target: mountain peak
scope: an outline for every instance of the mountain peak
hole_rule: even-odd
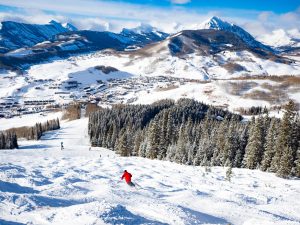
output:
[[[196,29],[207,29],[220,30],[233,33],[234,34],[240,37],[240,38],[251,46],[255,48],[257,47],[262,48],[269,51],[273,51],[270,47],[266,46],[255,40],[255,38],[245,30],[239,26],[236,25],[232,23],[227,22],[216,16],[212,16],[209,20],[205,21],[199,25],[196,26]]]
[[[73,24],[69,23],[65,23],[64,25],[63,23],[63,27],[64,27],[70,31],[78,31],[77,26],[76,28]]]
[[[219,17],[215,16],[214,16],[210,18],[210,21],[217,23],[228,23],[224,21]]]
[[[225,30],[231,27],[235,26],[236,25],[227,22],[216,16],[213,16],[208,20],[202,23],[200,26],[201,29],[210,29]]]

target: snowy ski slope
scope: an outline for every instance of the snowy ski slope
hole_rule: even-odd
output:
[[[20,150],[0,150],[0,225],[22,224],[41,225],[53,224],[58,225],[143,224],[172,224],[176,225],[191,224],[226,224],[247,225],[264,224],[295,225],[300,224],[300,180],[285,180],[277,177],[273,174],[243,169],[233,169],[234,175],[231,182],[225,180],[226,168],[214,167],[207,173],[203,167],[184,166],[169,162],[132,157],[130,158],[119,157],[109,150],[94,147],[90,152],[87,134],[87,118],[62,123],[62,130],[48,132],[40,141],[20,141]],[[133,181],[141,187],[136,189],[128,187],[124,182],[119,182],[124,168],[133,174]],[[60,151],[60,141],[64,141],[65,151]]]

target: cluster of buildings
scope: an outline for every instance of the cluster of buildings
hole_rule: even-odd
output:
[[[26,97],[22,97],[22,93],[16,97],[14,96],[0,98],[0,118],[3,117],[9,118],[15,116],[19,116],[23,114],[42,112],[60,108],[71,102],[92,103],[102,105],[107,105],[123,103],[134,103],[138,98],[138,93],[142,91],[150,92],[151,91],[170,86],[177,86],[189,81],[183,78],[167,77],[163,76],[151,77],[141,76],[137,77],[124,79],[109,79],[106,81],[98,80],[91,85],[87,85],[85,86],[81,83],[75,80],[62,81],[62,82],[49,79],[43,80],[44,79],[30,81],[33,89],[34,87],[35,93],[44,92],[42,93],[49,92],[48,95],[43,95],[30,98]],[[22,88],[18,91],[22,92]]]

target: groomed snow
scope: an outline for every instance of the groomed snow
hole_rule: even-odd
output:
[[[277,177],[273,174],[261,172],[256,170],[233,169],[234,175],[231,182],[225,180],[225,168],[214,167],[211,172],[207,172],[201,167],[184,166],[169,162],[132,157],[128,158],[119,157],[109,150],[94,148],[90,152],[87,134],[87,118],[74,121],[62,123],[62,129],[48,133],[39,141],[26,141],[20,142],[20,150],[0,150],[0,224],[22,224],[41,225],[54,224],[58,225],[109,224],[172,224],[176,225],[191,224],[231,224],[246,225],[263,224],[293,225],[300,224],[300,203],[299,199],[300,189],[299,180],[285,180]],[[133,174],[133,181],[140,186],[136,189],[128,187],[124,182],[120,182],[120,177],[124,168]],[[60,141],[64,142],[65,150],[60,151]]]

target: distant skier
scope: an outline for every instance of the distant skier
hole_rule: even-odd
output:
[[[61,150],[63,150],[64,149],[63,142],[61,142]]]
[[[131,182],[132,174],[128,172],[126,171],[128,170],[124,170],[124,172],[121,178],[122,181],[125,177],[125,179],[126,183],[130,186],[135,187],[135,184]]]

